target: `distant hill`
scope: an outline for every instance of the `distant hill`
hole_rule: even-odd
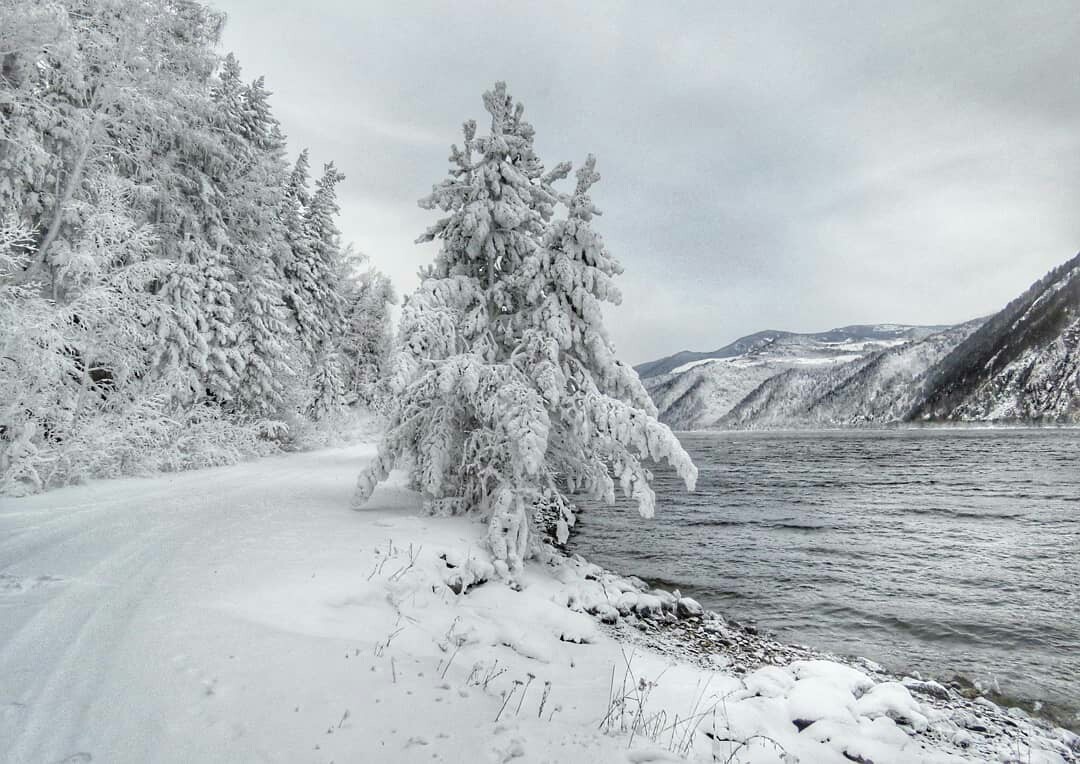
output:
[[[879,325],[852,325],[812,334],[802,334],[788,331],[766,330],[742,337],[716,351],[706,352],[682,351],[660,359],[640,364],[634,367],[642,379],[668,374],[688,364],[715,359],[731,358],[748,354],[765,347],[779,340],[794,337],[827,344],[842,343],[846,341],[892,341],[899,338],[908,339],[947,327],[921,327],[902,325],[883,324]]]
[[[750,335],[710,353],[683,352],[636,367],[659,410],[661,420],[678,429],[732,428],[751,429],[882,425],[906,421],[1037,422],[1080,423],[1080,254],[1047,274],[996,315],[954,326],[856,325],[808,335],[770,330]]]
[[[678,429],[698,429],[716,427],[731,410],[760,385],[780,374],[794,369],[813,375],[844,366],[879,352],[936,334],[945,327],[925,327],[889,324],[849,326],[812,334],[773,331],[761,332],[742,338],[712,353],[682,353],[637,367],[640,375],[645,366],[644,382],[659,409],[661,420]]]
[[[833,368],[796,368],[770,378],[749,394],[716,423],[717,427],[739,429],[864,426],[896,422],[905,418],[920,398],[920,381],[930,369],[981,325],[984,319],[978,319],[898,346],[866,355],[856,361]]]
[[[1080,254],[1042,278],[990,319],[931,370],[925,382],[925,395],[909,414],[907,419],[924,420],[1011,422],[1080,422]]]

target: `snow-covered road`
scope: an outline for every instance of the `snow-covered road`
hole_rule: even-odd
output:
[[[230,743],[244,738],[244,720],[216,717],[209,700],[215,693],[215,672],[222,661],[246,661],[244,640],[236,639],[244,624],[230,623],[212,606],[220,596],[252,585],[267,569],[309,567],[313,577],[327,560],[311,550],[360,546],[364,528],[348,508],[353,477],[370,449],[362,448],[275,457],[238,466],[143,479],[104,481],[23,499],[0,499],[0,760],[15,762],[99,761],[228,760]],[[251,759],[251,740],[234,747],[234,761]]]
[[[443,554],[478,557],[483,526],[462,518],[419,518],[418,497],[391,480],[359,514],[349,509],[355,477],[374,451],[373,445],[274,457],[225,468],[138,479],[102,481],[21,499],[0,499],[0,762],[7,764],[190,762],[449,762],[516,758],[529,736],[515,735],[519,724],[493,723],[501,708],[501,692],[542,663],[562,678],[544,716],[560,701],[566,719],[546,720],[538,736],[555,738],[532,747],[530,760],[595,762],[620,759],[625,743],[582,728],[578,704],[600,714],[617,645],[591,652],[605,663],[602,672],[586,668],[567,678],[576,658],[560,640],[571,622],[579,632],[594,633],[594,620],[548,600],[551,586],[539,586],[526,598],[499,584],[458,599],[445,587]],[[483,688],[465,674],[481,660],[492,678]],[[535,740],[538,710],[524,705],[517,713],[530,715]],[[462,654],[447,668],[448,645]]]

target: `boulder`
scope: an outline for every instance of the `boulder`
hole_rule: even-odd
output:
[[[702,606],[695,600],[689,597],[682,597],[677,601],[676,608],[676,615],[680,618],[698,618],[703,616],[704,610]]]

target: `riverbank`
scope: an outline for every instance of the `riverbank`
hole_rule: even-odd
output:
[[[347,509],[355,475],[374,449],[372,445],[268,458],[243,465],[153,478],[105,481],[0,503],[0,759],[16,762],[462,761],[580,762],[719,761],[764,762],[1076,762],[1077,737],[978,702],[963,707],[937,703],[921,689],[878,674],[873,667],[850,665],[769,641],[671,594],[643,590],[643,583],[554,552],[531,562],[513,585],[497,580],[483,544],[484,526],[469,519],[422,517],[419,498],[395,474],[361,513]]]

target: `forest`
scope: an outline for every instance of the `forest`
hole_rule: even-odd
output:
[[[34,492],[90,478],[219,465],[275,451],[323,444],[341,436],[360,409],[379,405],[379,381],[389,352],[392,287],[364,256],[340,241],[336,193],[345,175],[331,163],[313,171],[306,152],[288,157],[285,134],[271,107],[271,92],[262,78],[247,78],[236,57],[218,52],[224,16],[198,3],[167,0],[75,0],[63,3],[5,1],[0,38],[0,494]]]

